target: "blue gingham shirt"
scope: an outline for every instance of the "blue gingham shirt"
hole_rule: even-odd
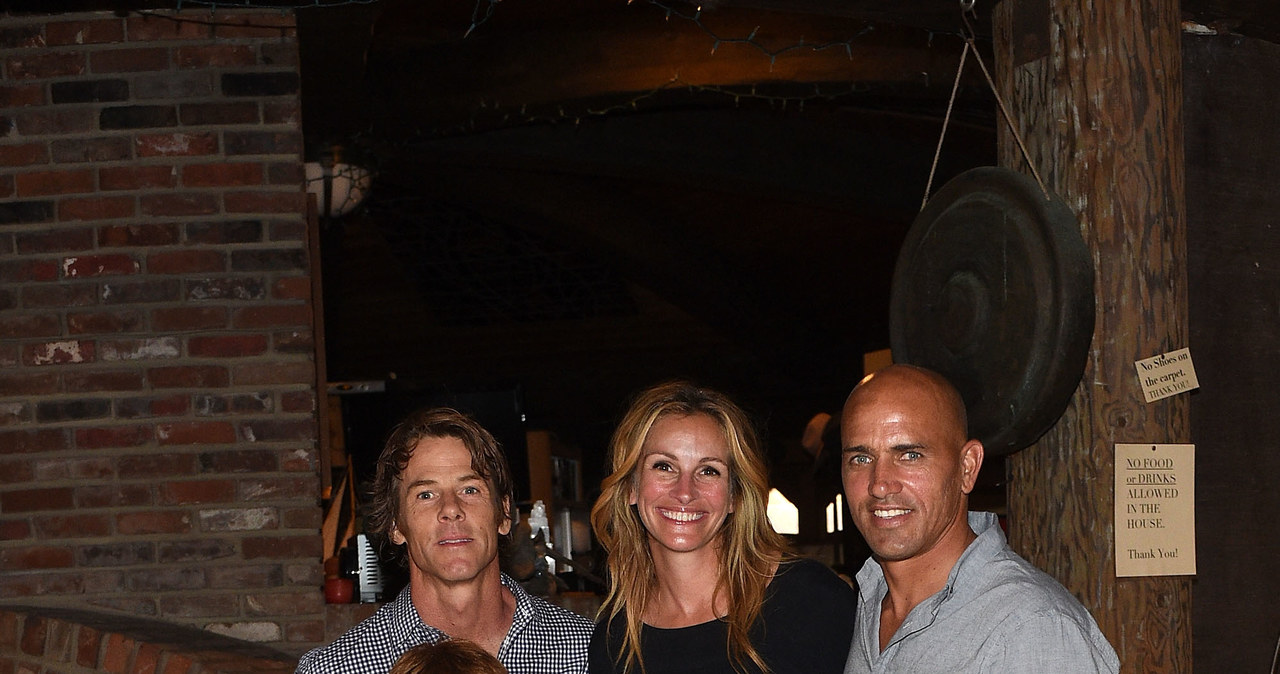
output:
[[[587,651],[593,627],[592,621],[529,594],[505,573],[500,580],[515,598],[515,609],[511,628],[501,645],[497,656],[511,674],[585,674],[587,670]],[[309,651],[300,660],[295,674],[385,674],[403,653],[420,643],[434,643],[449,639],[448,635],[422,621],[411,601],[410,590],[406,587],[393,602],[384,605],[374,614],[354,627],[330,645]]]

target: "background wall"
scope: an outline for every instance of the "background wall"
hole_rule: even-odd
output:
[[[1196,445],[1198,572],[1192,595],[1195,670],[1207,672],[1268,671],[1280,636],[1280,577],[1274,572],[1274,560],[1280,559],[1280,493],[1275,486],[1275,475],[1280,474],[1280,420],[1277,416],[1276,362],[1280,355],[1280,231],[1275,224],[1280,201],[1275,186],[1280,179],[1280,136],[1274,128],[1280,109],[1275,83],[1280,80],[1280,44],[1223,34],[1209,37],[1185,36],[1183,42],[1187,186],[1188,273],[1191,349],[1201,387],[1192,397],[1192,438]]]
[[[323,640],[317,462],[316,386],[295,32],[292,16],[276,12],[252,15],[206,11],[119,16],[108,13],[0,18],[0,465],[0,597],[31,603],[99,608],[146,616],[297,650]]]

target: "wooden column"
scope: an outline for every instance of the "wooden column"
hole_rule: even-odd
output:
[[[1082,233],[1094,256],[1097,302],[1095,331],[1086,371],[1065,415],[1039,442],[1008,460],[1010,537],[1013,548],[1057,578],[1089,608],[1120,656],[1123,672],[1191,672],[1191,585],[1189,577],[1115,577],[1113,510],[1114,444],[1190,442],[1189,403],[1185,394],[1147,405],[1135,373],[1134,361],[1188,345],[1180,31],[1178,0],[1004,0],[994,11],[997,87],[1010,108],[1033,162],[1048,184],[1078,215]],[[1027,164],[1012,135],[1001,126],[1000,164],[1028,172]]]

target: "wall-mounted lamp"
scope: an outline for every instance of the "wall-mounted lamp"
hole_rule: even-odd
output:
[[[320,155],[320,161],[306,162],[304,166],[307,191],[316,195],[322,217],[335,218],[348,214],[362,202],[369,192],[372,177],[370,171],[362,167],[341,162],[341,148],[336,147]]]

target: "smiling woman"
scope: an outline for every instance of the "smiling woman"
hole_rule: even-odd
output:
[[[852,631],[853,590],[823,565],[789,555],[786,540],[771,528],[766,514],[768,477],[758,439],[744,412],[722,394],[678,381],[655,386],[638,395],[612,438],[612,470],[592,511],[593,528],[609,554],[610,587],[590,647],[590,672],[645,672],[656,674],[676,672],[841,672]]]

